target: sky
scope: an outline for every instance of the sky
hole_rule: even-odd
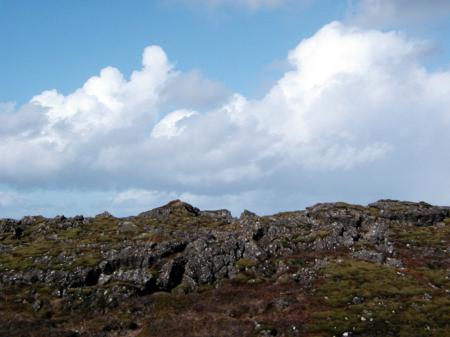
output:
[[[0,217],[18,218],[30,214],[55,215],[96,214],[106,210],[118,216],[130,215],[156,207],[174,199],[181,199],[203,209],[229,208],[235,216],[245,209],[264,214],[304,208],[319,202],[342,201],[363,204],[386,198],[450,205],[450,6],[450,0],[122,0],[35,1],[0,0]]]

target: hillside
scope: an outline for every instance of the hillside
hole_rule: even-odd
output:
[[[117,218],[106,212],[93,217],[76,216],[71,218],[31,216],[18,220],[0,219],[0,336],[64,336],[68,337],[109,336],[228,336],[450,336],[450,208],[433,206],[428,204],[382,200],[366,206],[337,203],[318,204],[303,211],[284,212],[270,216],[259,216],[246,210],[236,219],[227,210],[203,211],[177,200],[164,206],[128,218]]]

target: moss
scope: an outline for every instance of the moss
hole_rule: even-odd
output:
[[[352,205],[345,202],[336,202],[334,205],[334,207],[339,208],[351,208],[352,206]]]
[[[188,284],[184,283],[180,283],[179,285],[172,289],[171,293],[178,295],[181,294],[185,294],[189,292],[191,288]]]
[[[313,320],[309,326],[311,332],[339,335],[346,331],[351,331],[357,335],[384,336],[444,336],[449,327],[449,323],[446,319],[450,313],[450,300],[443,290],[433,288],[422,279],[410,275],[398,273],[395,269],[360,261],[346,261],[342,263],[332,263],[325,268],[323,278],[317,289],[317,299],[313,310]],[[360,300],[354,301],[355,296]]]
[[[301,241],[301,237],[300,233],[295,233],[294,235],[293,233],[291,240],[296,243]]]
[[[63,240],[74,240],[78,239],[81,235],[82,233],[80,228],[70,228],[59,232],[58,235],[58,239]]]
[[[302,258],[290,258],[286,260],[289,265],[296,266],[304,267],[308,265],[308,261],[306,259]]]
[[[403,245],[407,245],[407,244],[415,246],[426,247],[432,246],[436,248],[446,249],[450,244],[450,225],[441,226],[417,227],[395,228],[394,231],[394,236],[395,240]]]
[[[417,278],[421,279],[426,283],[438,288],[446,290],[450,290],[450,272],[442,270],[431,269],[422,267],[417,269],[414,274]]]
[[[345,209],[349,209],[359,211],[365,211],[366,209],[367,208],[361,205],[351,204],[344,202],[336,202],[334,205],[335,208]]]
[[[323,239],[328,236],[329,236],[330,232],[327,230],[322,230],[324,229],[320,230],[319,230],[314,233],[314,236],[317,238]]]
[[[291,246],[290,242],[287,240],[285,239],[281,241],[281,244],[283,248],[290,248]]]
[[[159,277],[157,276],[159,275],[161,271],[162,265],[163,264],[159,263],[155,265],[153,265],[149,268],[149,272],[155,277]]]
[[[62,250],[61,244],[43,239],[38,239],[31,243],[26,243],[16,248],[16,249],[4,252],[0,256],[0,263],[5,269],[26,270],[31,268],[44,269],[46,266],[41,262],[36,262],[36,259],[46,256],[51,258],[57,256]]]
[[[258,263],[258,261],[252,259],[248,259],[242,258],[236,262],[236,266],[241,270],[245,270],[245,269],[253,267],[257,265]]]
[[[136,240],[140,240],[148,242],[160,243],[166,241],[170,240],[171,239],[167,236],[162,234],[152,233],[142,233],[140,234],[133,239]]]
[[[233,281],[240,283],[247,283],[251,278],[252,277],[245,273],[243,273],[242,272],[237,274],[233,277]]]
[[[102,260],[102,257],[100,253],[96,252],[95,252],[84,254],[76,258],[74,262],[70,264],[70,268],[75,268],[80,266],[82,267],[86,267],[88,268],[97,266]]]
[[[367,209],[371,215],[377,217],[381,215],[381,210],[379,208],[373,207],[368,207]]]

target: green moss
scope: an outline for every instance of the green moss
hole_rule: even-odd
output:
[[[245,269],[253,267],[257,265],[258,263],[258,261],[252,259],[248,259],[242,258],[236,262],[236,266],[241,270],[245,270]]]
[[[420,268],[414,273],[417,278],[422,279],[427,283],[444,290],[450,290],[450,271],[432,269],[424,268]]]
[[[334,207],[339,208],[350,208],[353,206],[349,204],[344,202],[336,202],[334,205]]]
[[[167,241],[170,239],[168,236],[162,234],[150,233],[142,233],[140,234],[133,239],[136,240],[140,240],[150,242],[158,243],[162,242]]]
[[[289,241],[285,239],[281,241],[281,243],[284,249],[285,248],[290,248],[290,246],[291,246]]]
[[[381,215],[381,210],[375,207],[368,207],[367,209],[371,215],[377,217]]]
[[[450,314],[450,300],[443,290],[432,287],[428,284],[428,279],[399,273],[394,269],[360,261],[346,261],[342,263],[332,263],[325,268],[322,280],[318,285],[312,323],[308,326],[311,332],[329,335],[340,335],[346,331],[351,331],[357,335],[380,336],[444,336],[449,327],[448,318]],[[440,279],[440,276],[430,275],[428,277]],[[427,272],[423,272],[422,276],[427,277]]]
[[[247,283],[251,278],[252,277],[245,273],[240,273],[236,274],[233,279],[233,281],[240,283]]]
[[[71,264],[70,264],[69,268],[75,268],[79,266],[88,268],[97,266],[102,260],[102,255],[98,252],[90,252],[92,253],[87,253],[80,256],[76,258],[76,260]]]
[[[318,238],[323,239],[328,236],[329,236],[330,232],[327,230],[322,230],[324,229],[320,230],[319,230],[314,233],[315,237]]]
[[[359,211],[365,211],[366,209],[367,208],[361,205],[351,204],[344,202],[336,202],[334,205],[334,207],[344,209],[349,209]]]
[[[75,240],[79,238],[81,236],[82,232],[80,228],[70,228],[59,232],[58,235],[58,239],[63,240]]]
[[[394,228],[394,236],[395,240],[403,245],[407,245],[407,244],[415,246],[427,247],[431,246],[437,248],[446,249],[450,244],[450,225],[443,226],[414,227],[398,228]]]
[[[59,243],[41,238],[40,238],[30,243],[25,243],[9,251],[3,252],[0,256],[0,263],[4,268],[20,270],[26,270],[30,268],[42,269],[46,266],[36,262],[35,259],[47,256],[51,258],[56,256],[61,253],[62,247]]]

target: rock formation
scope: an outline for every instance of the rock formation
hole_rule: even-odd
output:
[[[383,200],[364,206],[341,203],[318,204],[305,210],[260,216],[245,210],[239,218],[234,218],[228,210],[203,211],[177,199],[164,206],[128,218],[117,218],[106,212],[91,218],[82,216],[46,218],[39,216],[28,216],[20,220],[0,219],[0,336],[334,336],[445,336],[449,330],[450,287],[449,274],[450,208],[433,206],[428,204]]]

